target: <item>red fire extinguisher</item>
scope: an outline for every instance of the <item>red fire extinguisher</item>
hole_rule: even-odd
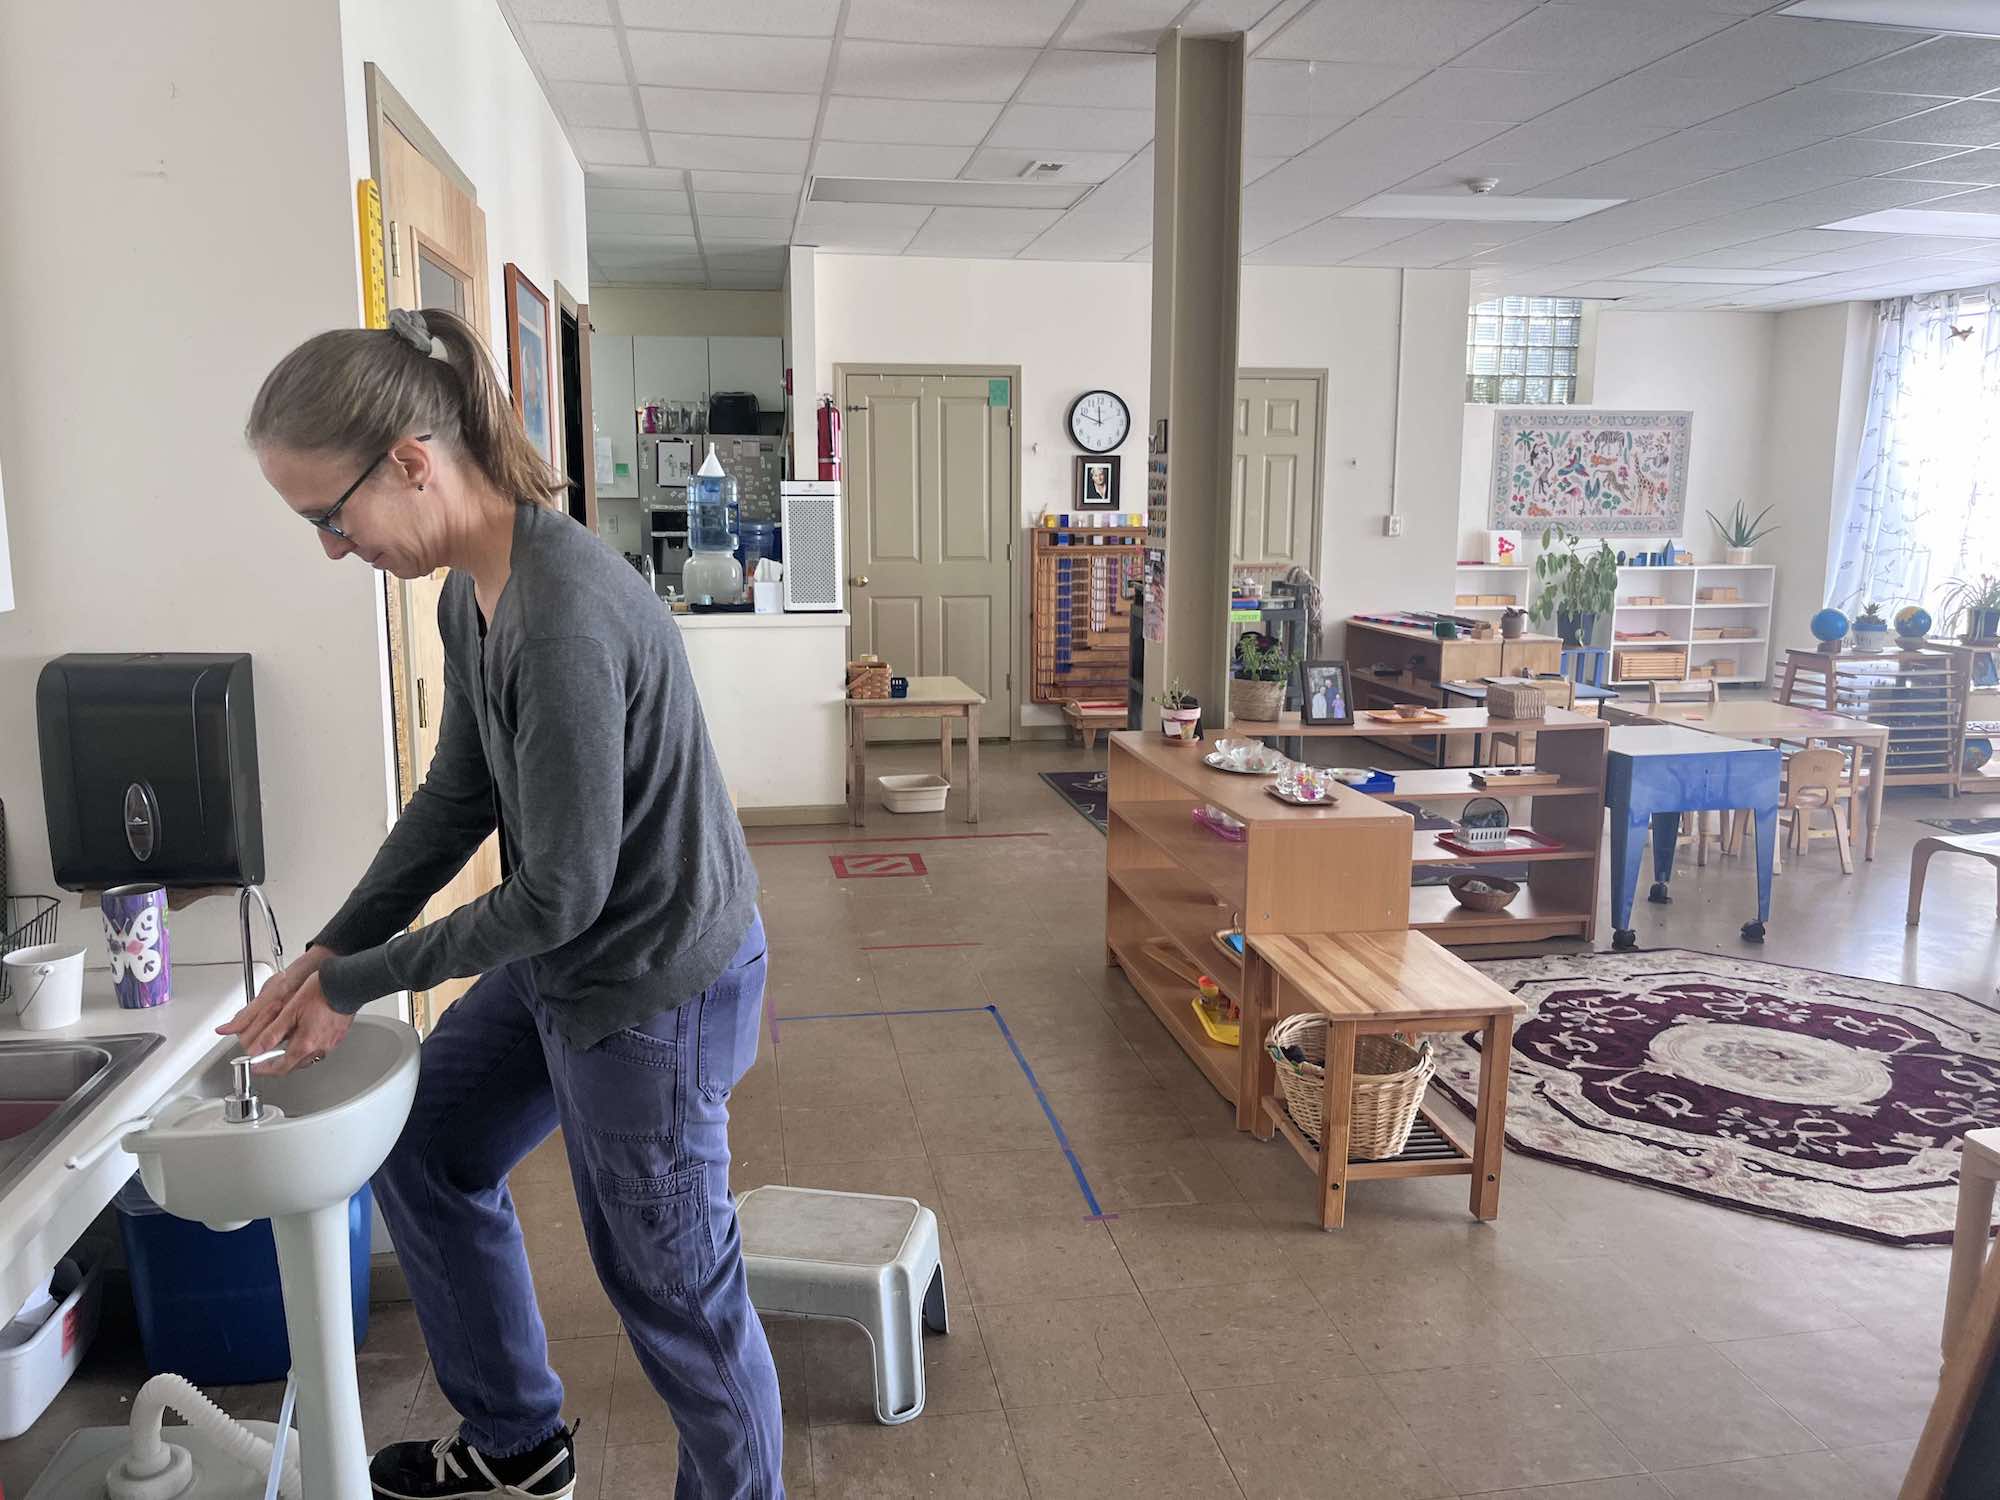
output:
[[[821,398],[818,409],[818,479],[837,481],[841,478],[841,420],[838,406],[831,396]]]

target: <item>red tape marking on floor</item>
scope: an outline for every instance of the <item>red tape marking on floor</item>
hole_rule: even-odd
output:
[[[980,942],[951,942],[947,943],[921,943],[878,945],[864,945],[860,951],[868,952],[949,949],[958,949],[982,946]]]
[[[829,856],[836,877],[841,879],[858,878],[884,878],[922,876],[928,874],[922,855],[909,851],[863,854]]]

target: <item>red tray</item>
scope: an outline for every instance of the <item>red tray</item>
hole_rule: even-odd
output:
[[[1475,847],[1462,843],[1454,832],[1439,833],[1434,837],[1439,846],[1463,857],[1473,858],[1518,856],[1522,854],[1561,851],[1567,846],[1530,829],[1511,828],[1504,843],[1491,846]]]

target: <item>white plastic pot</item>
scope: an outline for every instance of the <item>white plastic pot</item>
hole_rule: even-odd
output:
[[[1200,720],[1200,708],[1169,708],[1162,706],[1161,711],[1161,727],[1163,736],[1170,740],[1183,743],[1190,743],[1195,739]]]

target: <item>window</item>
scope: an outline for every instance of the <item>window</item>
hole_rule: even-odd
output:
[[[1492,299],[1472,306],[1468,316],[1467,359],[1467,401],[1477,403],[1529,404],[1568,404],[1575,399],[1583,305],[1580,299],[1517,296]]]

